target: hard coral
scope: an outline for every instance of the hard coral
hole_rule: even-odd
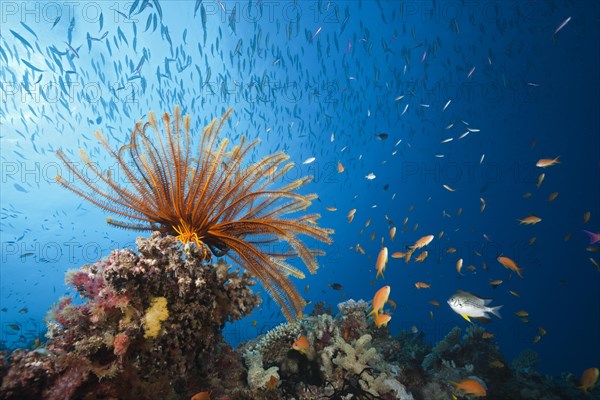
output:
[[[413,400],[412,396],[395,377],[395,367],[382,359],[379,349],[372,341],[371,329],[377,329],[367,323],[367,303],[363,301],[350,301],[338,306],[340,311],[335,317],[325,314],[304,318],[300,327],[294,326],[294,332],[303,331],[310,345],[310,351],[304,354],[290,348],[297,336],[288,334],[291,329],[289,325],[280,327],[259,339],[246,344],[246,359],[251,371],[253,384],[256,389],[265,386],[270,376],[276,372],[280,379],[279,390],[285,399],[343,399],[347,398],[366,399],[396,399]],[[263,392],[255,391],[255,398],[261,398]],[[258,346],[257,343],[265,343],[267,346]],[[281,349],[274,354],[273,348]]]
[[[89,279],[77,272],[71,275],[88,301],[77,305],[68,298],[61,300],[49,316],[50,329],[45,349],[22,354],[16,352],[11,360],[10,367],[0,388],[0,399],[36,398],[84,398],[94,393],[104,393],[104,398],[135,399],[168,398],[172,396],[189,398],[192,391],[199,388],[198,381],[205,385],[216,383],[207,376],[213,376],[216,366],[204,365],[200,368],[197,362],[205,354],[220,349],[231,352],[231,348],[222,340],[221,329],[227,321],[234,321],[250,313],[259,303],[259,298],[250,291],[254,283],[247,272],[238,273],[222,262],[206,266],[201,249],[193,247],[186,252],[182,251],[175,237],[163,237],[157,232],[148,239],[138,238],[138,253],[128,250],[117,250],[92,266],[85,266],[81,270]],[[89,290],[89,282],[104,282],[99,290]],[[149,326],[154,324],[159,330],[148,331]],[[242,377],[238,375],[239,385],[243,385]],[[235,383],[226,389],[234,391]],[[218,354],[210,355],[214,359],[219,359]]]

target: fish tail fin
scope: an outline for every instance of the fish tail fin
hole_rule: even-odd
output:
[[[498,305],[500,306],[492,307],[488,311],[497,317],[501,319],[502,319],[501,314],[500,316],[499,310],[504,306],[502,305]]]
[[[521,279],[523,279],[522,270],[522,268],[518,268],[517,267],[516,272]]]
[[[584,230],[582,230],[583,232],[587,234],[590,240],[590,244],[594,244],[597,243],[600,239],[600,235],[590,231]]]
[[[555,158],[554,161],[557,165],[558,164],[560,163],[560,156],[559,156]]]
[[[376,275],[376,280],[380,275],[384,280],[385,278],[383,274],[383,271],[382,270],[378,270],[377,274]]]
[[[378,312],[374,307],[373,310],[366,316],[368,317],[372,315],[374,315],[376,318],[378,314]]]

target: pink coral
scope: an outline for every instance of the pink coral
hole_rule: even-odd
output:
[[[60,300],[58,304],[55,307],[54,305],[53,314],[54,319],[60,324],[63,325],[68,325],[73,318],[74,308],[72,304],[72,298],[68,297],[69,298],[64,298]]]
[[[113,345],[114,345],[114,354],[118,356],[121,356],[125,354],[128,348],[130,340],[128,336],[126,334],[122,333],[115,336],[115,337]]]
[[[80,270],[72,272],[68,275],[66,281],[77,289],[78,292],[83,296],[90,299],[96,297],[102,290],[106,286],[104,278],[101,274],[90,273],[89,268],[84,267]]]

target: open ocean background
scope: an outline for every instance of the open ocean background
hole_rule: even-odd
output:
[[[317,274],[295,282],[312,307],[321,300],[332,306],[349,298],[370,300],[377,289],[387,283],[397,307],[390,324],[392,333],[417,327],[434,343],[456,326],[468,326],[445,302],[458,288],[494,299],[504,317],[488,326],[509,360],[528,347],[539,353],[539,371],[580,373],[600,361],[600,291],[599,254],[581,230],[600,231],[600,4],[592,1],[275,1],[202,1],[66,2],[2,2],[0,13],[0,74],[2,97],[0,112],[1,191],[0,344],[2,348],[29,347],[45,334],[44,316],[51,305],[72,290],[64,285],[64,272],[95,261],[115,249],[133,246],[137,233],[107,226],[106,214],[54,183],[55,174],[67,174],[54,152],[61,147],[74,161],[82,147],[104,168],[114,168],[93,135],[100,129],[115,148],[127,142],[133,125],[150,111],[171,112],[176,104],[193,117],[195,133],[231,106],[236,110],[223,134],[235,143],[241,135],[261,139],[255,158],[284,148],[297,165],[289,174],[289,180],[311,173],[315,181],[302,190],[320,195],[309,210],[321,213],[319,224],[337,231]],[[261,334],[284,320],[279,308],[263,294],[264,305],[250,317],[224,328],[233,345]],[[375,279],[375,261],[383,240],[391,255],[429,234],[436,235],[423,264],[390,258],[383,278]],[[496,259],[502,253],[523,268],[524,280],[502,267]],[[538,159],[560,157],[560,164],[543,170],[534,166]],[[543,219],[538,225],[524,226],[516,221],[532,214]],[[394,242],[390,240],[387,216],[398,229]],[[538,344],[532,344],[540,326],[549,331]],[[530,313],[527,324],[514,314],[521,309]],[[454,268],[459,257],[464,260],[463,277]],[[431,289],[416,290],[417,280],[431,284]],[[505,281],[495,289],[488,283],[492,278]],[[345,218],[351,209],[357,210],[352,224]],[[542,171],[546,176],[539,189],[535,186]],[[552,192],[560,193],[552,203],[547,198]],[[561,23],[570,17],[568,24],[554,34]],[[336,172],[340,161],[346,172]],[[358,243],[366,254],[354,251]]]

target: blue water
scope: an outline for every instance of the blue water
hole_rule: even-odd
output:
[[[105,168],[113,166],[93,135],[100,129],[115,148],[125,143],[134,124],[151,110],[170,112],[177,103],[192,116],[196,131],[231,106],[236,112],[223,134],[236,142],[242,134],[261,139],[255,158],[284,148],[297,165],[286,179],[312,174],[315,180],[302,191],[320,195],[309,210],[323,214],[319,225],[336,229],[334,245],[328,247],[317,274],[295,283],[311,305],[323,300],[333,306],[349,298],[370,300],[378,288],[389,283],[396,308],[390,326],[392,333],[415,326],[432,342],[439,340],[454,326],[468,326],[445,302],[458,288],[494,299],[504,316],[488,326],[509,359],[528,347],[539,353],[541,372],[578,374],[600,361],[600,274],[589,258],[600,262],[599,253],[586,250],[589,242],[582,229],[599,232],[600,198],[600,78],[600,6],[594,2],[405,2],[353,1],[283,2],[223,0],[116,3],[43,3],[2,2],[1,16],[1,222],[0,314],[2,347],[26,347],[43,336],[45,311],[62,295],[74,292],[64,285],[64,271],[95,261],[116,248],[132,247],[137,233],[107,226],[104,213],[54,183],[56,173],[67,174],[54,153],[60,147],[75,161],[80,147]],[[249,317],[224,329],[232,345],[256,336],[284,320],[278,308],[263,292],[264,306]],[[402,250],[427,234],[437,235],[423,264],[390,258],[383,278],[375,279],[375,261],[383,240],[391,253]],[[500,254],[513,258],[524,271],[522,280],[495,261]],[[534,166],[538,159],[560,157],[560,164],[543,170]],[[530,213],[543,219],[537,226],[518,225]],[[532,343],[540,326],[549,331],[538,344]],[[386,214],[398,229],[392,243]],[[530,312],[527,324],[514,314],[521,309]],[[461,277],[454,268],[459,257],[465,261]],[[417,280],[431,284],[431,289],[416,290]],[[353,223],[345,218],[350,209],[357,209]],[[490,279],[501,279],[505,282],[493,290]],[[546,176],[539,190],[535,185],[541,172]],[[570,16],[571,20],[555,35],[556,28]],[[337,162],[343,163],[346,172],[337,174]],[[547,200],[551,192],[560,192],[552,203]],[[333,290],[329,283],[342,284],[342,290]],[[437,299],[440,309],[427,303]],[[354,251],[358,243],[366,254]],[[480,213],[481,197],[487,204]],[[592,214],[584,225],[585,212]]]

